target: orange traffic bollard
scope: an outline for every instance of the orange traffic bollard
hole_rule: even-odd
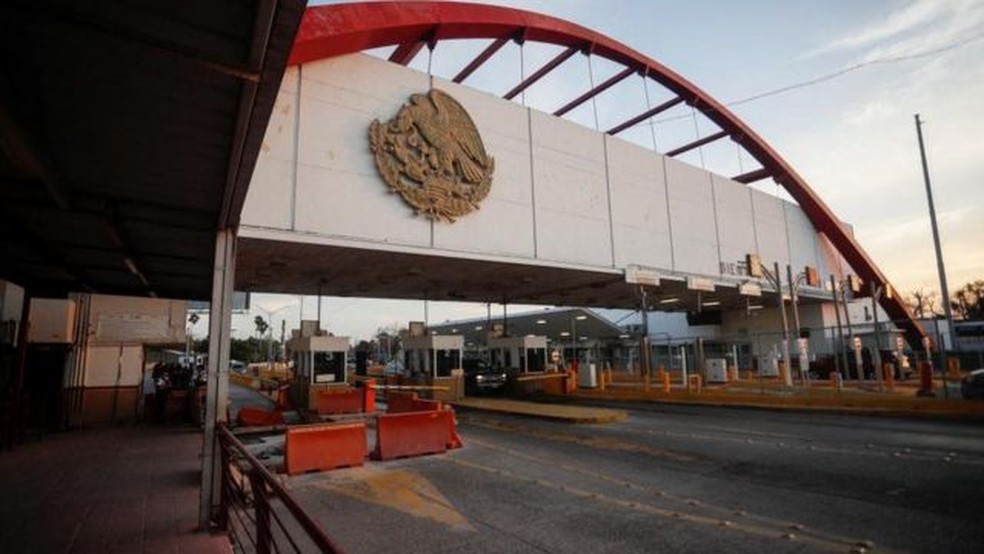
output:
[[[662,384],[664,393],[669,393],[671,389],[670,374],[664,371],[662,374]]]

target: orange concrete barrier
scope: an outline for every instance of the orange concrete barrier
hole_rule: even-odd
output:
[[[326,391],[318,393],[317,398],[316,410],[318,415],[349,414],[363,412],[363,395],[361,391],[354,389],[344,389],[337,391]]]
[[[291,428],[287,430],[284,454],[284,469],[287,474],[294,475],[310,471],[323,471],[343,467],[361,466],[368,454],[365,422],[356,423],[317,425]]]
[[[372,456],[376,459],[385,460],[445,452],[449,448],[456,448],[462,444],[455,430],[454,413],[450,409],[440,411],[403,413],[388,413],[376,417],[377,436],[376,449]]]
[[[237,423],[241,426],[265,426],[280,425],[284,424],[283,414],[279,411],[272,411],[249,407],[244,407],[239,410],[237,417]]]

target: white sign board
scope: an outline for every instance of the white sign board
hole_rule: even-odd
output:
[[[96,340],[105,341],[130,342],[150,342],[164,340],[169,336],[169,317],[164,315],[102,313],[98,316],[95,336]]]
[[[655,287],[660,285],[660,277],[658,272],[652,269],[646,268],[639,266],[632,265],[625,268],[625,282],[631,284],[636,284]]]
[[[696,277],[687,277],[687,286],[688,290],[708,292],[715,292],[715,284],[711,279]]]
[[[757,297],[761,297],[762,293],[762,290],[760,285],[756,283],[743,283],[739,285],[738,290],[739,294],[746,296]]]

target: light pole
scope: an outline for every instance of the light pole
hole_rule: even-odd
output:
[[[269,310],[261,306],[257,305],[257,308],[262,312],[267,315],[268,322],[267,329],[267,351],[266,360],[268,365],[268,369],[272,369],[272,352],[273,330],[273,316],[278,313],[288,308],[293,306],[293,304],[287,304],[274,310]]]
[[[930,218],[935,250],[944,311],[947,322],[952,347],[956,348],[956,335],[944,263],[942,255],[941,245],[931,184],[921,128],[922,124],[918,113],[914,117],[916,126],[922,169],[926,191]]]

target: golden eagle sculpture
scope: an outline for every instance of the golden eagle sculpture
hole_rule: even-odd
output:
[[[408,103],[403,105],[394,118],[384,123],[376,119],[370,125],[369,142],[379,173],[392,191],[399,193],[416,212],[433,220],[450,222],[479,208],[479,204],[490,192],[495,160],[487,154],[477,128],[468,113],[455,99],[443,91],[432,89],[426,94],[412,94]]]

